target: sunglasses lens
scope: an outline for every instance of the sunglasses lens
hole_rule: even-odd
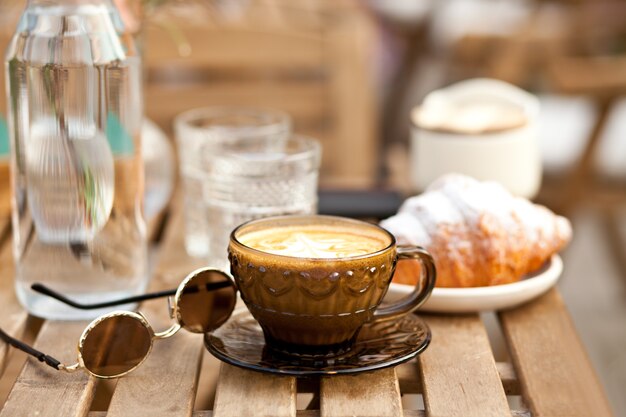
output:
[[[104,377],[115,377],[130,371],[140,364],[149,352],[152,344],[152,335],[148,328],[137,318],[130,316],[111,316],[101,321],[89,331],[84,340],[81,351],[84,364],[89,371],[96,375]]]
[[[225,322],[230,316],[236,304],[236,289],[233,282],[227,275],[220,271],[211,269],[205,269],[197,272],[187,283],[180,294],[177,301],[179,320],[182,326],[189,331],[196,333],[205,333],[215,329]]]

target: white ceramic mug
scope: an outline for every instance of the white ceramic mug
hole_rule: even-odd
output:
[[[536,195],[541,183],[542,170],[537,131],[537,119],[539,111],[539,100],[531,94],[505,82],[491,79],[474,79],[461,82],[428,95],[421,107],[414,109],[412,116],[413,124],[411,136],[411,174],[413,186],[418,190],[423,190],[433,181],[442,175],[453,172],[468,175],[480,180],[493,180],[499,182],[515,195],[530,198]],[[455,121],[446,118],[460,117],[458,112],[450,111],[450,103],[467,103],[473,100],[488,101],[493,109],[495,103],[502,103],[504,107],[516,108],[522,117],[491,129],[481,130],[481,115],[464,114],[465,122],[470,123],[465,131],[461,129],[432,128],[436,125],[454,125]],[[427,118],[423,117],[426,111],[430,113],[432,123],[424,123]],[[497,123],[498,114],[490,114]]]

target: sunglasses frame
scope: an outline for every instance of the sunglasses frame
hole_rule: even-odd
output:
[[[200,268],[188,274],[178,287],[172,303],[170,307],[170,314],[171,318],[175,319],[177,323],[168,330],[175,333],[182,328],[184,328],[189,332],[198,334],[203,332],[197,332],[190,329],[186,328],[179,306],[181,297],[184,295],[183,292],[189,282],[196,277],[199,273],[204,271],[217,272],[221,273],[225,278],[226,276],[232,285],[231,286],[234,290],[233,307],[231,310],[231,314],[236,306],[238,289],[235,281],[231,275],[221,270],[213,268],[204,268]],[[225,317],[225,319],[217,323],[216,327],[220,326],[226,322],[231,315]]]
[[[78,344],[78,363],[68,366],[61,364],[58,369],[70,373],[80,370],[83,370],[95,377],[102,379],[115,379],[126,375],[138,368],[147,359],[151,352],[154,344],[154,340],[159,339],[163,339],[171,336],[176,333],[170,334],[171,328],[161,333],[156,333],[148,321],[143,314],[138,312],[124,311],[120,310],[106,314],[97,318],[89,324],[81,334]],[[150,345],[148,350],[140,362],[125,372],[111,376],[101,375],[91,370],[85,366],[83,356],[83,349],[86,341],[91,331],[104,321],[116,317],[129,317],[139,321],[150,334]]]
[[[0,329],[0,339],[13,346],[35,357],[50,366],[60,371],[71,373],[82,370],[95,377],[102,379],[115,379],[126,375],[133,371],[143,364],[152,351],[155,339],[166,339],[174,335],[185,326],[179,306],[181,298],[189,282],[205,272],[216,272],[227,278],[231,285],[212,289],[233,288],[233,294],[231,314],[236,306],[238,289],[232,276],[224,271],[214,268],[203,267],[195,270],[188,274],[175,291],[173,301],[171,295],[168,299],[170,318],[177,320],[171,327],[161,332],[155,332],[146,317],[140,312],[136,312],[120,310],[105,314],[97,318],[87,325],[80,336],[78,344],[78,356],[77,363],[70,365],[66,365],[52,357],[41,352],[13,338]],[[98,374],[85,366],[83,352],[85,344],[90,334],[98,325],[107,320],[116,317],[128,317],[138,321],[150,334],[150,345],[144,356],[136,365],[124,372],[109,376]],[[36,290],[62,302],[80,305],[40,285],[43,290]],[[171,291],[149,295],[143,297],[155,298],[171,294]],[[215,328],[219,327],[230,318],[230,313],[221,321],[216,323]],[[188,329],[192,333],[202,333]],[[128,300],[123,300],[119,303],[124,303]],[[84,306],[80,308],[91,308]]]

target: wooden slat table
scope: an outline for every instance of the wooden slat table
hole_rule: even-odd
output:
[[[20,371],[9,365],[25,360],[23,355],[0,346],[0,399],[5,398],[0,417],[44,416],[81,417],[191,416],[196,417],[289,416],[339,416],[488,417],[492,416],[575,417],[603,417],[612,415],[605,396],[577,335],[569,315],[557,291],[552,290],[544,296],[524,306],[497,314],[507,344],[509,361],[496,361],[484,323],[478,315],[423,315],[434,333],[430,347],[418,358],[397,367],[359,375],[303,379],[262,374],[219,363],[205,353],[201,336],[182,331],[171,339],[157,342],[149,359],[135,372],[113,383],[98,380],[81,373],[67,375],[53,370],[28,357]],[[188,257],[183,250],[181,218],[174,208],[166,225],[164,236],[156,249],[157,263],[151,286],[153,290],[176,287],[182,278],[201,263]],[[37,331],[41,320],[30,319],[17,303],[13,291],[13,270],[9,221],[0,221],[0,301],[2,308],[0,327],[19,338]],[[35,347],[71,363],[76,357],[76,343],[85,323],[46,322],[39,329],[34,341]],[[158,330],[170,325],[165,299],[144,304],[141,309]]]

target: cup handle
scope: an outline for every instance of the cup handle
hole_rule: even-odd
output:
[[[415,287],[412,293],[393,304],[382,308],[376,309],[373,314],[371,321],[380,321],[392,319],[397,317],[414,311],[425,302],[431,293],[435,285],[436,279],[436,270],[433,258],[425,249],[417,246],[398,246],[397,251],[398,262],[405,260],[419,260],[422,266],[420,279],[416,282]]]

